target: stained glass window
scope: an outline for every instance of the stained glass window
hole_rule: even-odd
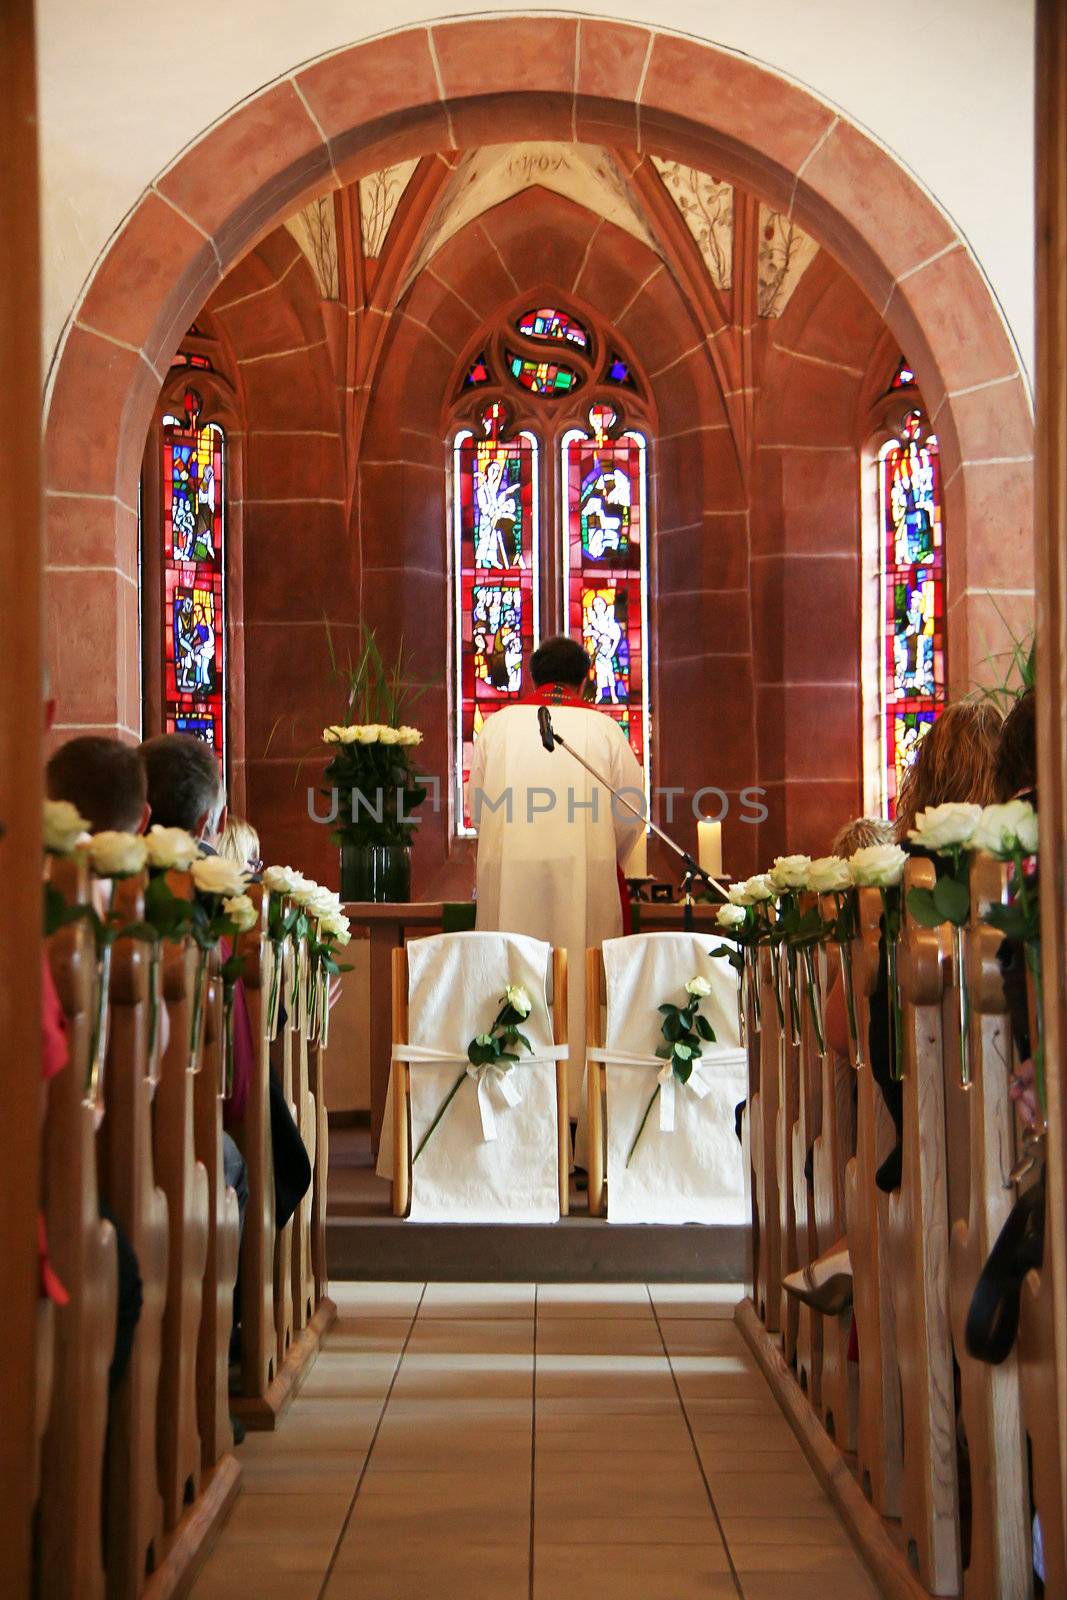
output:
[[[464,379],[464,388],[478,387],[490,382],[490,374],[486,358],[483,352],[471,364]]]
[[[163,731],[192,733],[213,747],[222,763],[225,758],[225,506],[225,435],[217,423],[201,423],[202,400],[191,388],[185,394],[182,417],[163,417],[163,635],[164,642]]]
[[[608,362],[604,374],[604,381],[621,386],[634,387],[634,381],[629,365],[619,354],[613,353]]]
[[[551,361],[533,361],[508,351],[507,358],[511,374],[520,386],[536,395],[549,395],[570,392],[580,382],[578,374],[573,368]]]
[[[562,542],[563,580],[568,632],[582,641],[593,659],[592,679],[595,703],[620,722],[645,772],[646,791],[649,784],[650,710],[648,698],[648,625],[646,440],[633,430],[612,437],[618,419],[613,407],[600,403],[590,409],[588,431],[571,430],[562,438],[563,514]]]
[[[902,360],[894,375],[890,385],[890,391],[911,387],[915,382],[914,373],[906,361]]]
[[[880,613],[882,621],[881,678],[883,794],[887,816],[894,817],[901,780],[918,744],[945,705],[945,572],[938,443],[916,409],[905,418],[900,439],[890,441],[880,453],[881,556]]]
[[[588,349],[589,339],[587,331],[575,318],[565,311],[553,307],[529,311],[518,320],[518,331],[526,337],[537,340],[566,342],[584,351]]]
[[[201,353],[178,351],[173,358],[170,364],[171,368],[190,367],[210,372],[214,370],[209,357]]]
[[[457,818],[461,819],[460,833],[471,832],[463,796],[470,765],[473,742],[488,716],[520,696],[524,661],[539,643],[538,522],[538,445],[533,435],[524,431],[507,438],[507,412],[498,401],[482,413],[477,434],[465,429],[455,438],[453,494],[457,663]]]

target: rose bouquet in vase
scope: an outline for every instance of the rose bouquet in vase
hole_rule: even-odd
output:
[[[357,660],[339,664],[327,629],[333,675],[345,684],[345,721],[324,728],[322,737],[331,754],[325,770],[332,834],[341,851],[341,899],[347,901],[407,901],[410,897],[412,832],[418,824],[417,809],[428,793],[418,775],[413,754],[424,738],[420,730],[402,721],[402,715],[426,693],[431,683],[415,683],[407,672],[402,641],[393,664],[387,664],[372,628],[362,627]]]

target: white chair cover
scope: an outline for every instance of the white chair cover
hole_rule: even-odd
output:
[[[742,1224],[746,1221],[742,1148],[735,1134],[735,1106],[747,1096],[747,1058],[739,1046],[735,973],[726,959],[707,953],[718,941],[716,935],[667,932],[633,936],[604,942],[607,1008],[605,1039],[608,1220],[614,1222]],[[702,1099],[687,1086],[676,1085],[673,1132],[661,1129],[659,1099],[650,1112],[628,1168],[625,1164],[656,1083],[661,1063],[612,1065],[613,1048],[624,1058],[652,1058],[662,1041],[660,1003],[685,1001],[685,984],[697,974],[707,979],[713,989],[700,1008],[715,1030],[716,1044],[704,1044],[699,1075],[708,1088]]]
[[[411,1063],[411,1148],[413,1153],[467,1063],[467,1048],[472,1037],[490,1030],[507,984],[522,984],[533,1000],[533,1012],[522,1028],[540,1061],[522,1062],[509,1074],[509,1084],[522,1100],[512,1107],[491,1083],[481,1091],[490,1098],[496,1139],[485,1139],[477,1084],[467,1076],[412,1168],[410,1219],[439,1222],[551,1222],[559,1219],[556,1075],[550,1004],[551,946],[526,936],[489,931],[434,935],[408,943],[409,1040],[414,1058]],[[386,1108],[378,1175],[392,1177],[392,1096]],[[451,1060],[417,1060],[419,1049],[447,1054]]]

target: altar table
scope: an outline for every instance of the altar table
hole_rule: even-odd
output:
[[[379,1148],[391,1063],[391,971],[393,950],[402,946],[407,938],[441,931],[447,919],[450,927],[473,926],[473,903],[449,904],[442,902],[384,903],[350,902],[343,908],[355,929],[367,928],[369,939],[369,1051],[371,1098],[371,1141],[375,1158]],[[652,901],[635,906],[641,932],[675,930],[683,928],[685,907],[680,903]],[[692,906],[694,928],[715,930],[716,905],[699,901]],[[582,971],[571,975],[571,981],[584,981]]]

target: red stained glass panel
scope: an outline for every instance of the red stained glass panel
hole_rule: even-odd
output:
[[[189,732],[212,746],[222,764],[225,760],[225,441],[223,430],[215,424],[198,425],[199,398],[190,394],[184,419],[165,418],[163,441],[163,723],[165,732]]]

